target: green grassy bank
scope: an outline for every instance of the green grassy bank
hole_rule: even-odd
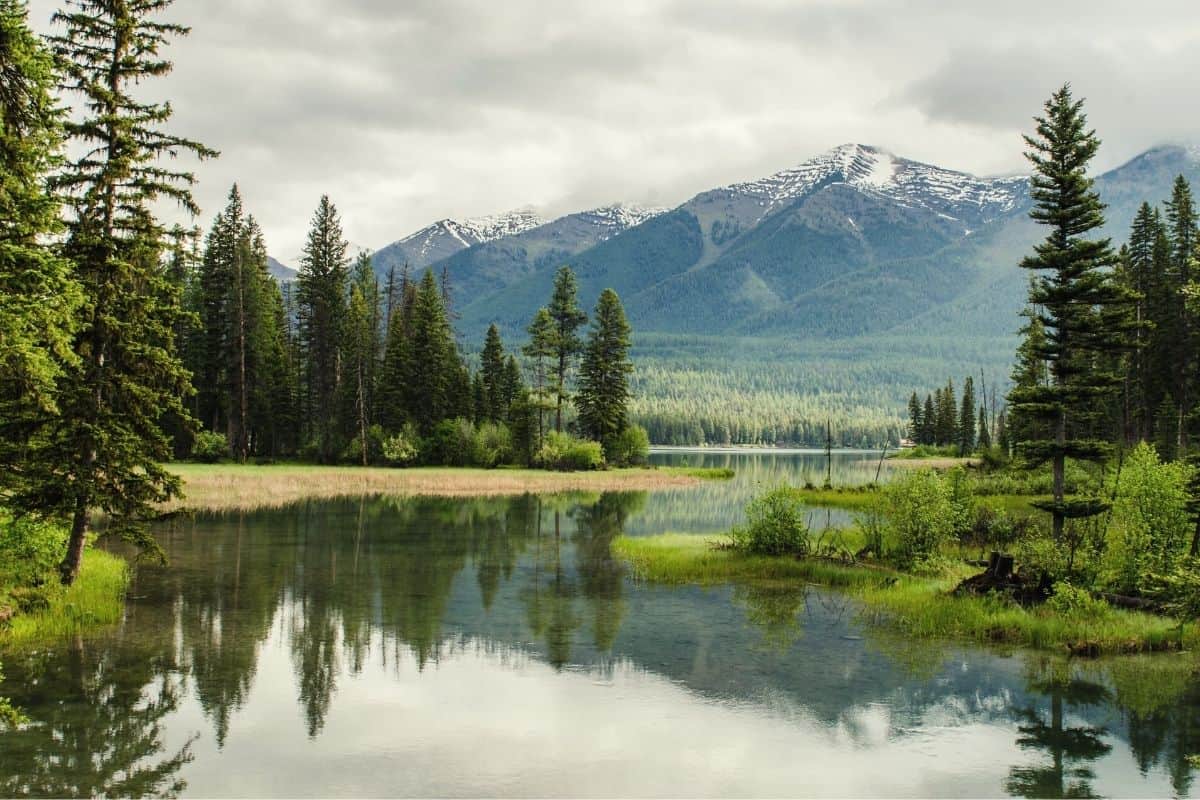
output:
[[[1173,619],[1142,612],[1117,609],[1098,602],[1073,608],[1051,603],[1028,609],[998,597],[955,596],[949,591],[973,569],[963,565],[930,577],[911,575],[869,563],[847,564],[819,558],[749,555],[717,546],[714,537],[671,533],[648,537],[620,537],[613,545],[614,554],[628,562],[637,578],[660,583],[709,585],[734,582],[777,581],[818,584],[847,591],[861,602],[863,618],[873,624],[886,625],[910,637],[947,638],[1095,655],[1193,649],[1200,639],[1195,622],[1182,627]]]

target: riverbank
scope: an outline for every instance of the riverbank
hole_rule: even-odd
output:
[[[1049,603],[1029,609],[996,597],[957,596],[949,592],[973,570],[965,565],[948,569],[935,576],[915,576],[870,563],[849,564],[827,559],[756,556],[714,546],[718,537],[682,534],[664,534],[650,537],[620,537],[613,543],[613,553],[629,564],[636,578],[658,583],[707,585],[761,581],[788,581],[801,588],[807,582],[846,591],[862,604],[862,618],[870,623],[888,626],[908,636],[933,639],[956,639],[1090,655],[1191,650],[1200,644],[1200,630],[1194,622],[1181,627],[1176,620],[1143,612],[1115,609],[1101,603],[1063,609]]]
[[[4,630],[0,630],[0,650],[8,646],[57,640],[120,621],[124,612],[124,603],[130,569],[125,559],[101,550],[88,549],[79,576],[69,588],[53,582],[36,591],[36,597],[27,610],[9,609],[13,614]]]
[[[697,486],[703,481],[728,477],[725,471],[708,472],[691,468],[619,469],[590,472],[554,472],[524,469],[494,469],[432,467],[396,469],[389,468],[286,465],[185,464],[170,464],[169,469],[183,479],[185,496],[165,505],[163,511],[192,510],[249,510],[284,506],[306,499],[324,499],[368,495],[392,495],[474,497],[544,494],[578,491],[651,491]]]

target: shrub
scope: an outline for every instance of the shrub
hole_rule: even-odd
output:
[[[650,444],[648,434],[644,428],[635,425],[627,428],[620,434],[616,438],[606,453],[607,459],[610,463],[620,466],[643,466],[648,463]]]
[[[512,456],[512,435],[509,429],[504,425],[490,422],[484,422],[475,430],[472,442],[472,461],[474,465],[490,469],[509,461]]]
[[[906,474],[885,488],[881,498],[885,533],[894,550],[888,555],[902,568],[913,568],[925,565],[937,556],[942,545],[952,538],[959,513],[954,504],[951,489],[946,480],[932,470],[922,470]]]
[[[422,443],[414,425],[410,422],[405,424],[402,430],[390,436],[385,436],[381,443],[381,450],[383,457],[387,463],[397,466],[402,466],[410,464],[416,461],[420,454]]]
[[[592,470],[602,468],[604,464],[602,449],[600,443],[579,439],[569,434],[555,431],[547,434],[535,460],[536,464],[544,468],[562,471]]]
[[[11,519],[0,516],[0,586],[36,586],[52,579],[58,564],[65,552],[68,532],[62,525],[52,522],[25,517]]]
[[[367,452],[367,464],[378,464],[383,457],[382,449],[386,434],[381,425],[373,424],[367,428],[366,434]],[[362,454],[362,439],[356,433],[348,442],[341,455],[343,461],[352,464],[359,465],[363,463]]]
[[[447,466],[466,466],[471,462],[475,430],[471,422],[463,418],[456,418],[442,421],[436,425],[430,437],[426,442],[425,462],[433,464]]]
[[[1088,590],[1077,587],[1068,582],[1060,581],[1054,585],[1053,593],[1047,601],[1047,607],[1052,611],[1063,616],[1095,621],[1110,615],[1113,608],[1103,600],[1095,597]]]
[[[797,493],[789,487],[780,486],[753,499],[746,507],[747,524],[732,529],[729,535],[733,548],[751,554],[764,555],[808,555],[810,548],[809,530],[803,516],[803,505]]]
[[[1190,469],[1181,462],[1162,463],[1153,447],[1142,442],[1132,450],[1123,469],[1112,516],[1113,524],[1109,538],[1111,546],[1105,560],[1108,579],[1120,590],[1133,592],[1144,591],[1149,575],[1168,575],[1175,571],[1187,552],[1193,527],[1187,508]]]
[[[192,449],[192,459],[204,463],[214,463],[229,455],[229,447],[227,439],[224,434],[211,431],[200,431],[195,436]]]

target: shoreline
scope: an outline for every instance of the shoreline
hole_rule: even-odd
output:
[[[282,507],[302,500],[385,495],[455,497],[465,498],[573,492],[652,491],[696,487],[705,481],[685,468],[635,468],[588,472],[554,472],[525,469],[493,469],[445,467],[402,468],[300,465],[288,464],[260,466],[255,465],[173,463],[166,468],[182,478],[184,495],[160,506],[164,513],[187,511],[232,511]]]

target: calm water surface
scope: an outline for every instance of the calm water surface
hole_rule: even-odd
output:
[[[377,796],[387,795],[754,796],[1170,796],[1194,792],[1188,754],[1200,753],[1200,684],[1188,659],[1065,662],[1045,656],[906,642],[861,624],[845,597],[812,587],[742,586],[703,590],[639,585],[608,552],[618,533],[727,528],[754,486],[825,469],[819,455],[728,456],[740,478],[690,491],[485,500],[381,499],[307,503],[282,510],[181,519],[159,531],[172,567],[138,569],[125,622],[114,630],[45,650],[3,653],[7,679],[0,689],[25,708],[35,724],[0,737],[0,795]],[[834,482],[874,478],[871,454],[840,454]],[[714,464],[727,455],[658,456]]]

